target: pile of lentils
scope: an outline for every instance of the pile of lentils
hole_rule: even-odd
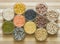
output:
[[[35,11],[34,9],[27,9],[25,5],[26,4],[21,3],[18,3],[14,4],[13,8],[8,8],[4,9],[2,17],[3,17],[3,23],[2,28],[3,34],[8,34],[6,35],[11,34],[12,34],[12,35],[14,39],[14,40],[19,41],[24,40],[25,36],[29,34],[30,35],[32,35],[33,34],[37,41],[46,41],[48,39],[48,35],[52,35],[50,36],[55,35],[56,35],[58,31],[59,27],[58,28],[57,22],[59,14],[59,13],[54,10],[52,10],[48,11],[48,9],[47,5],[43,4],[39,4],[35,7]]]

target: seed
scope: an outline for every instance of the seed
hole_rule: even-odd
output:
[[[49,22],[48,19],[47,20],[44,16],[38,15],[34,21],[36,23],[37,27],[46,27],[46,24]]]
[[[14,18],[13,22],[15,26],[20,27],[22,27],[25,23],[25,17],[21,15],[16,15]]]
[[[47,7],[45,4],[39,4],[36,6],[36,10],[38,14],[42,15],[46,14],[48,8]]]
[[[46,29],[42,28],[40,28],[36,30],[35,33],[35,37],[38,41],[42,41],[46,40],[48,35]]]
[[[14,13],[13,9],[9,8],[5,9],[4,8],[3,14],[3,18],[8,21],[12,20],[14,17]]]
[[[24,4],[22,3],[16,3],[14,6],[14,12],[17,14],[23,14],[24,13],[26,8]]]
[[[20,41],[18,40],[23,40],[25,36],[25,33],[23,28],[15,28],[13,31],[13,35],[14,39]]]
[[[9,21],[5,21],[2,26],[3,33],[6,34],[11,34],[13,31],[14,27],[13,23]]]
[[[46,15],[48,20],[50,21],[54,21],[58,20],[58,16],[59,16],[58,12],[57,12],[53,10],[49,11],[48,11]]]
[[[58,25],[54,22],[49,22],[46,27],[48,33],[53,35],[57,33],[58,31]]]
[[[30,21],[29,21],[24,25],[24,29],[27,34],[33,34],[36,30],[36,24],[34,22]]]
[[[28,20],[33,20],[36,16],[36,12],[33,10],[32,9],[28,9],[25,13],[25,18]]]

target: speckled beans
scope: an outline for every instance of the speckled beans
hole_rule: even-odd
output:
[[[36,6],[36,10],[38,14],[42,15],[46,14],[47,10],[48,9],[46,5],[43,4],[39,4]]]
[[[38,15],[35,20],[34,22],[36,23],[37,27],[46,27],[46,24],[49,22],[48,19],[47,20],[44,16]]]
[[[24,39],[25,35],[24,29],[22,28],[15,28],[13,31],[13,36],[15,40],[19,41]]]

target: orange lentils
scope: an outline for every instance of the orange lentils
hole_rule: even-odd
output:
[[[17,15],[15,16],[13,21],[15,26],[20,27],[24,25],[25,21],[25,17],[21,15]]]

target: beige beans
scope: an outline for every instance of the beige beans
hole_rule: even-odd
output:
[[[34,22],[31,21],[27,22],[24,26],[25,32],[28,34],[33,34],[36,30],[36,24]]]
[[[59,15],[56,11],[52,10],[50,11],[48,11],[46,15],[47,15],[47,19],[50,21],[56,21],[57,20]]]
[[[43,41],[47,39],[47,34],[48,36],[46,29],[42,28],[40,28],[36,30],[35,33],[35,38],[39,41]]]

